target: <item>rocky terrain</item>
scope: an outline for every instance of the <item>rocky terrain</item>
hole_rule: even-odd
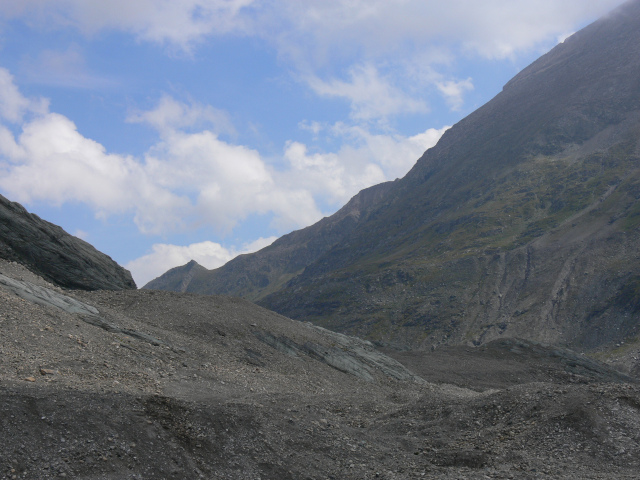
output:
[[[196,282],[186,290],[202,293],[223,293],[242,296],[287,316],[396,346],[427,349],[444,345],[481,345],[503,337],[521,337],[600,354],[623,345],[637,353],[640,330],[640,256],[640,169],[640,2],[635,0],[570,37],[514,77],[495,98],[447,131],[435,147],[427,151],[406,176],[385,186],[385,190],[362,206],[357,223],[317,256],[307,257],[283,276],[269,277],[270,270],[282,271],[276,248],[262,250],[209,273],[205,278],[224,278],[224,282]],[[322,232],[327,220],[312,227]],[[286,238],[297,241],[298,231]],[[305,245],[301,240],[292,251]]]
[[[150,285],[157,289],[136,290],[130,275],[94,248],[0,197],[0,479],[207,479],[268,480],[385,479],[640,479],[639,213],[640,97],[640,1],[632,1],[617,12],[579,32],[518,75],[494,100],[448,131],[405,178],[364,191],[335,215],[211,273],[194,262],[173,270]],[[194,294],[223,289],[315,323],[293,320],[238,297]],[[370,341],[327,330],[316,324],[369,337]]]
[[[19,204],[11,201],[0,195],[0,259],[19,262],[49,281],[66,288],[93,290],[102,289],[135,289],[136,285],[129,271],[120,266],[108,256],[100,252],[86,242],[69,234],[58,226],[41,219],[36,214],[31,214]]]
[[[580,353],[523,340],[501,340],[478,347],[442,347],[429,352],[390,352],[396,361],[384,355],[370,343],[289,319],[238,298],[145,290],[75,291],[61,289],[15,263],[1,261],[0,272],[0,478],[161,479],[401,479],[554,478],[581,479],[640,478],[640,387],[637,379]]]

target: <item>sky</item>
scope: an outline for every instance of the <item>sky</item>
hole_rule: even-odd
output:
[[[424,151],[434,145],[445,130],[494,97],[512,76],[565,38],[624,2],[615,0],[217,0],[0,0],[0,194],[93,245],[130,270],[138,286],[192,259],[208,268],[216,268],[239,254],[257,251],[292,230],[301,229],[335,212],[362,188],[404,176]]]

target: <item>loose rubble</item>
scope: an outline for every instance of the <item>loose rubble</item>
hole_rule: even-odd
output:
[[[507,340],[482,348],[427,352],[389,352],[395,360],[381,354],[371,344],[291,320],[239,299],[152,291],[65,292],[16,265],[0,261],[0,275],[56,293],[96,310],[92,316],[24,299],[5,286],[0,286],[0,478],[33,479],[389,479],[565,478],[570,479],[640,478],[640,390],[636,379],[580,355],[521,340]]]

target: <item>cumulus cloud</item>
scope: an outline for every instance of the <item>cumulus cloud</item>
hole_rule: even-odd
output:
[[[308,146],[299,142],[289,142],[285,149],[284,157],[290,168],[280,174],[278,178],[284,183],[296,183],[312,193],[317,198],[321,198],[331,205],[342,205],[360,190],[372,185],[404,176],[426,149],[433,147],[448,127],[440,129],[429,129],[419,134],[408,137],[396,134],[374,134],[364,127],[339,123],[325,128],[327,134],[340,138],[342,147],[336,152],[310,152]],[[320,128],[317,123],[314,127],[318,133]]]
[[[144,233],[163,233],[204,223],[212,224],[221,231],[230,231],[237,222],[252,213],[273,214],[280,225],[291,227],[304,226],[320,218],[321,214],[310,194],[300,189],[282,189],[275,183],[267,165],[256,151],[220,140],[214,131],[204,129],[191,134],[183,129],[201,122],[215,123],[217,127],[226,120],[217,110],[196,105],[181,104],[165,97],[153,111],[138,114],[135,120],[148,122],[159,129],[160,139],[142,159],[110,153],[100,144],[80,134],[75,124],[65,116],[48,111],[42,101],[33,101],[21,95],[8,71],[0,69],[0,119],[19,123],[27,112],[33,116],[20,124],[21,131],[17,136],[5,126],[0,124],[0,188],[17,201],[26,203],[36,200],[42,200],[58,205],[69,202],[81,202],[90,206],[99,217],[132,212],[138,228]]]
[[[275,241],[276,237],[261,238],[244,245],[240,249],[226,248],[219,243],[208,241],[182,246],[167,244],[154,244],[151,249],[151,253],[138,258],[126,264],[125,268],[130,270],[138,286],[142,286],[172,268],[183,265],[193,260],[208,269],[218,268],[237,256],[243,254],[255,252],[269,245]]]
[[[68,117],[48,111],[40,100],[32,101],[20,94],[7,71],[0,70],[0,108],[2,118],[18,121],[28,111],[31,117],[21,122],[19,135],[0,124],[0,188],[12,198],[23,203],[39,200],[56,205],[79,202],[89,205],[100,219],[115,214],[131,214],[140,231],[149,234],[162,234],[182,229],[212,226],[224,235],[250,215],[263,215],[272,219],[272,228],[282,232],[312,224],[323,216],[323,209],[335,210],[361,189],[404,174],[424,151],[435,143],[444,130],[431,129],[410,138],[395,134],[373,134],[367,128],[341,124],[312,127],[319,133],[341,138],[342,147],[336,152],[311,151],[309,146],[293,141],[286,143],[282,153],[284,167],[276,168],[264,159],[258,151],[221,140],[213,128],[228,128],[225,114],[207,106],[181,103],[170,97],[162,97],[154,110],[132,114],[128,120],[147,123],[158,130],[158,141],[140,158],[108,152],[103,145],[80,134],[75,124]]]

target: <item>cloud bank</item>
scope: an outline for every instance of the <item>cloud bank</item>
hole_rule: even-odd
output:
[[[257,38],[271,46],[311,90],[320,95],[345,99],[350,105],[353,119],[366,121],[400,113],[424,112],[428,107],[426,91],[440,93],[454,111],[461,108],[465,93],[473,88],[472,79],[456,77],[455,71],[447,68],[462,57],[479,56],[488,59],[512,58],[521,52],[552,45],[555,39],[575,29],[576,24],[596,18],[620,4],[622,0],[535,0],[507,0],[428,2],[421,0],[261,0],[114,0],[107,2],[92,0],[22,0],[18,2],[0,2],[0,18],[21,19],[38,29],[76,29],[90,37],[105,31],[122,31],[132,35],[140,42],[149,42],[165,48],[172,55],[192,55],[198,45],[213,37],[225,35]],[[72,67],[79,68],[76,52],[70,50],[60,57],[51,52],[39,61],[55,69],[58,61],[72,62]],[[90,84],[98,80],[83,72],[74,76],[60,71],[58,81]],[[417,64],[439,74],[413,77],[411,72]]]
[[[273,228],[282,233],[314,223],[324,215],[321,205],[329,205],[335,210],[363,188],[404,174],[423,151],[435,144],[444,130],[429,129],[421,134],[410,137],[394,134],[372,134],[365,128],[340,124],[317,127],[317,133],[341,137],[342,147],[336,152],[310,152],[304,143],[292,141],[283,146],[280,168],[276,168],[256,150],[221,140],[218,133],[232,131],[233,127],[225,113],[206,105],[183,103],[164,95],[153,110],[132,113],[127,121],[145,123],[158,131],[158,141],[141,157],[111,153],[101,144],[82,135],[71,119],[50,110],[46,100],[27,98],[21,94],[8,70],[0,69],[0,187],[14,200],[24,203],[40,201],[55,205],[82,203],[91,207],[99,219],[114,215],[131,215],[139,230],[146,234],[165,234],[208,225],[225,235],[250,215],[269,216]],[[182,250],[165,246],[145,257],[145,262],[168,263],[159,259],[163,254],[172,259],[185,258],[184,252],[197,253],[195,247]],[[206,245],[211,258],[229,258],[235,251]],[[140,272],[155,271],[151,266],[143,268],[141,259],[133,268]]]

